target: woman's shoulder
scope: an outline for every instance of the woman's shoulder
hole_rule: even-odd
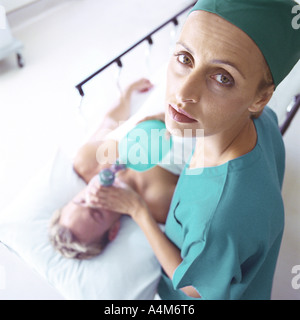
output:
[[[258,135],[259,134],[264,133],[264,135],[268,132],[279,137],[281,141],[281,135],[278,123],[278,119],[277,115],[274,110],[273,111],[270,107],[266,106],[263,112],[259,118],[253,120],[256,127]]]

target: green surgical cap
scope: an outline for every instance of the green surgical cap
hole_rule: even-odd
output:
[[[288,74],[300,58],[300,30],[291,22],[296,19],[298,10],[300,11],[300,5],[292,0],[199,0],[191,11],[201,10],[217,14],[221,17],[230,22],[245,32],[257,45],[266,59],[273,77],[275,86],[277,86]]]

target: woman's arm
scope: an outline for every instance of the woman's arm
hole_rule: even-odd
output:
[[[174,273],[176,269],[182,261],[181,254],[180,250],[171,242],[161,230],[156,222],[146,208],[139,211],[139,217],[134,218],[135,222],[139,225],[142,230],[147,238],[160,264],[169,278],[172,279]],[[200,298],[200,296],[193,286],[190,286],[180,289],[188,296],[196,298]],[[145,212],[142,211],[145,210]]]
[[[118,187],[101,187],[97,193],[97,205],[104,208],[130,215],[143,231],[153,250],[160,264],[169,278],[172,279],[174,273],[176,269],[182,261],[180,250],[173,244],[161,230],[151,214],[146,204],[140,196],[135,191],[121,183]],[[196,290],[191,286],[181,289],[184,293],[191,297],[200,298],[200,296]]]

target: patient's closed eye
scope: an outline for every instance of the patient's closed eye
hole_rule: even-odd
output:
[[[75,204],[83,207],[87,207],[87,202],[85,198],[81,198],[77,199],[74,199],[73,202]]]

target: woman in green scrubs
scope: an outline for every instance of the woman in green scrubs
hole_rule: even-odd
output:
[[[276,88],[300,58],[300,31],[292,27],[292,8],[298,3],[288,0],[199,0],[189,15],[181,33],[168,68],[165,120],[169,132],[174,135],[183,134],[187,128],[196,136],[199,129],[203,131],[203,136],[198,138],[192,155],[181,175],[174,194],[164,233],[155,222],[143,200],[133,191],[127,188],[101,188],[98,193],[100,206],[130,215],[142,229],[149,241],[163,269],[163,275],[158,290],[161,299],[270,299],[272,282],[284,227],[284,212],[281,190],[284,173],[285,156],[283,143],[274,112],[266,106]]]

